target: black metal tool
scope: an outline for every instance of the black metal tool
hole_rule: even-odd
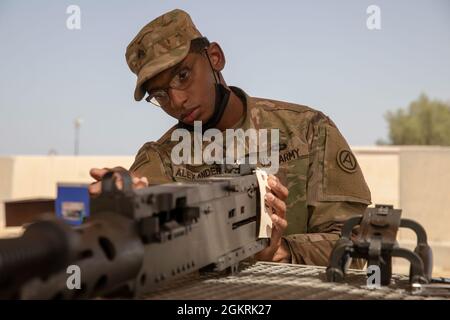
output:
[[[423,227],[415,221],[408,219],[401,219],[401,209],[395,209],[390,205],[376,205],[375,208],[367,208],[363,216],[359,216],[353,217],[346,221],[342,230],[342,236],[337,242],[331,254],[327,271],[327,281],[336,282],[344,280],[346,266],[350,258],[362,258],[367,260],[369,266],[373,265],[378,266],[381,272],[381,285],[389,285],[392,274],[392,257],[399,257],[407,259],[410,263],[410,283],[428,283],[431,281],[432,265],[432,251],[427,242],[427,236]],[[400,227],[412,229],[417,234],[417,246],[413,252],[404,248],[400,248],[396,240],[398,230]],[[353,239],[351,238],[352,230],[359,225],[360,227],[360,233]]]

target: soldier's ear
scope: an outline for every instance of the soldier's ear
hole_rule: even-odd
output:
[[[207,50],[212,65],[215,71],[219,72],[223,70],[226,62],[225,60],[225,56],[219,44],[215,42],[212,42],[209,46]]]

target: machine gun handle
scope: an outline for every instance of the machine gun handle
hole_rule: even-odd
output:
[[[419,255],[419,256],[423,262],[424,268],[424,274],[428,281],[431,281],[432,277],[433,260],[432,249],[426,244],[420,244],[415,248],[414,252]]]
[[[417,243],[416,247],[414,251],[421,259],[423,263],[424,269],[424,274],[428,281],[431,281],[432,275],[433,261],[432,248],[428,245],[426,231],[421,225],[414,221],[409,219],[402,219],[400,226],[405,228],[409,228],[415,232],[417,236]]]
[[[101,190],[102,194],[106,194],[110,195],[121,191],[126,194],[132,192],[132,179],[128,171],[121,169],[114,169],[107,172],[103,177],[101,181]],[[119,190],[116,185],[117,177],[120,176],[123,185],[122,190]]]

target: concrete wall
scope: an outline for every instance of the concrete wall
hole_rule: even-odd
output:
[[[391,204],[396,207],[400,207],[400,159],[399,148],[391,148],[369,147],[352,148],[363,172],[367,183],[371,191],[372,203],[385,204]]]
[[[9,157],[0,157],[0,215],[0,231],[5,224],[4,219],[4,208],[3,201],[12,198],[11,188],[13,179],[13,159]]]
[[[423,223],[426,230],[432,230],[432,239],[435,241],[450,241],[450,148],[428,148],[425,152],[420,149],[414,148],[404,148],[401,153],[401,157],[400,176],[401,174],[400,188],[401,192],[400,197],[402,207],[407,216]]]
[[[392,204],[397,208],[402,208],[402,217],[413,219],[421,224],[427,232],[429,243],[433,250],[435,268],[434,273],[450,277],[450,148],[444,147],[404,146],[406,147],[382,147],[354,148],[355,154],[359,162],[372,193],[372,203]],[[416,236],[411,230],[401,228],[398,237],[400,245],[413,250],[416,245]],[[394,259],[394,271],[401,272],[406,272],[410,268],[404,259]]]
[[[3,202],[9,200],[13,200],[44,197],[42,198],[56,198],[56,184],[59,182],[90,183],[94,180],[89,176],[89,170],[95,167],[99,168],[121,166],[129,168],[135,158],[131,156],[82,156],[78,157],[66,156],[13,156],[9,157],[0,157],[0,228],[4,227],[5,223],[4,218],[4,207]]]

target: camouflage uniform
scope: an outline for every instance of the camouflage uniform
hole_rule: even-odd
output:
[[[280,167],[276,175],[289,191],[289,196],[286,202],[288,227],[284,237],[291,253],[292,263],[326,265],[332,248],[340,233],[342,221],[353,215],[361,214],[370,202],[370,193],[360,168],[346,141],[332,121],[322,113],[306,106],[248,96],[240,88],[230,87],[244,104],[244,116],[233,128],[279,129],[280,136],[279,159]],[[170,159],[172,147],[179,141],[171,141],[171,134],[178,126],[174,126],[156,142],[148,142],[140,149],[130,170],[138,176],[145,176],[153,184],[200,179],[223,173],[221,165],[174,165]],[[135,94],[136,101],[142,99],[144,93],[141,87],[144,81],[157,73],[142,73],[136,65],[148,63],[144,55],[143,62],[139,62],[139,52],[144,46],[138,41],[147,35],[150,29],[154,34],[159,29],[151,23],[143,28],[127,49],[127,59],[131,69],[139,76]],[[185,12],[178,10],[174,10],[161,20],[184,21],[181,25],[192,23]],[[183,47],[173,56],[166,58],[172,52],[166,43],[160,48],[162,60],[174,59],[179,62],[179,52],[186,50],[182,41],[176,44]],[[186,38],[186,42],[198,36],[196,28],[194,33]],[[150,37],[151,41],[157,38],[165,39],[159,35]],[[171,24],[165,21],[161,24]],[[155,57],[154,50],[151,55]],[[170,63],[159,63],[166,65]]]

